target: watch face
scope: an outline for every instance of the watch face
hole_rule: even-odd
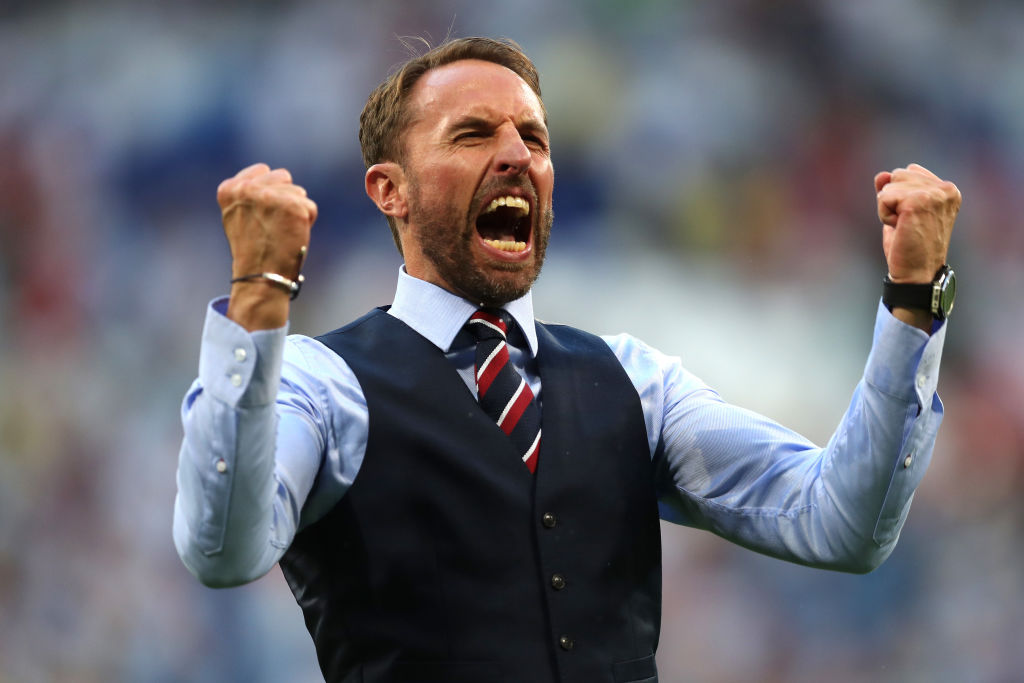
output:
[[[955,275],[951,268],[947,272],[941,287],[940,304],[940,308],[944,317],[948,317],[953,308],[955,301],[957,285]]]

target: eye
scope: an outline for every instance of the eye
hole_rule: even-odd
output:
[[[485,133],[483,131],[475,130],[466,131],[459,134],[455,137],[455,141],[459,141],[467,139],[481,138],[485,137]]]
[[[533,146],[543,151],[547,151],[547,142],[542,138],[538,136],[534,135],[527,135],[522,138],[526,144]]]

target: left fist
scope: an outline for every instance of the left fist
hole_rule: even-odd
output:
[[[945,263],[953,225],[962,201],[961,193],[954,183],[943,180],[919,164],[911,164],[907,167],[879,173],[874,177],[878,215],[883,225],[883,249],[888,266],[890,279],[898,283],[930,283],[941,266]]]

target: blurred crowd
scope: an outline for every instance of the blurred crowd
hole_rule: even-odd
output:
[[[535,293],[538,316],[605,333],[628,331],[672,354],[732,401],[768,414],[823,443],[837,424],[866,358],[884,268],[872,183],[874,173],[917,161],[958,184],[965,198],[950,257],[961,279],[961,296],[949,325],[939,390],[947,410],[935,454],[895,553],[881,569],[862,577],[816,571],[763,558],[699,531],[665,526],[665,599],[659,664],[664,681],[1011,681],[1024,669],[1024,443],[1024,228],[1024,5],[1012,0],[570,1],[124,2],[9,2],[0,9],[0,681],[315,681],[319,676],[311,643],[278,570],[245,588],[216,591],[201,587],[177,560],[170,534],[182,397],[195,374],[206,302],[228,290],[229,258],[214,197],[219,181],[256,160],[288,168],[320,206],[302,295],[293,308],[292,331],[316,335],[390,299],[399,262],[387,228],[363,193],[357,119],[368,92],[408,54],[397,36],[489,35],[516,39],[537,62],[550,118],[556,174],[555,224],[548,264]]]

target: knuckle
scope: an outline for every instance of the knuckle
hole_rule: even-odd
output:
[[[257,189],[257,185],[250,179],[242,179],[236,182],[234,190],[234,194],[239,197],[246,197],[251,198],[255,196],[255,190]]]
[[[936,202],[941,203],[948,203],[951,201],[955,201],[958,193],[954,184],[946,182],[940,182],[935,185],[933,190]]]
[[[222,202],[231,198],[237,187],[237,182],[234,178],[224,179],[218,186],[216,194],[218,201]]]
[[[254,198],[262,204],[265,205],[270,205],[276,203],[276,194],[273,189],[265,186],[255,187],[250,189],[254,194]]]

